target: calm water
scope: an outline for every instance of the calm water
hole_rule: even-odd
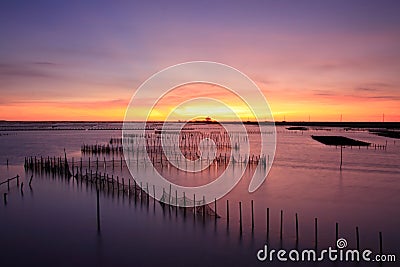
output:
[[[255,193],[249,194],[247,190],[249,181],[246,177],[226,196],[217,203],[217,211],[222,217],[216,221],[212,218],[204,219],[163,207],[158,203],[136,200],[130,197],[102,192],[100,197],[101,233],[97,233],[96,216],[96,190],[94,186],[78,183],[73,179],[67,180],[53,175],[34,175],[31,190],[27,185],[31,173],[24,171],[23,164],[25,156],[63,156],[64,147],[69,159],[73,157],[77,162],[81,155],[80,148],[82,144],[107,143],[111,137],[121,137],[121,130],[111,130],[120,126],[116,124],[60,124],[57,131],[0,131],[0,182],[19,174],[25,184],[23,196],[13,181],[9,192],[6,185],[0,185],[0,194],[8,192],[8,203],[0,202],[0,236],[1,266],[181,266],[249,266],[282,265],[277,263],[257,262],[256,253],[266,242],[266,208],[270,208],[270,230],[268,244],[273,249],[296,247],[295,228],[295,212],[299,217],[299,248],[314,248],[314,218],[318,218],[318,248],[322,249],[335,244],[335,223],[339,222],[339,236],[347,239],[350,249],[356,246],[355,226],[360,228],[360,248],[369,248],[375,253],[379,252],[379,232],[383,232],[383,248],[385,253],[396,254],[399,260],[400,190],[400,143],[396,143],[391,139],[380,137],[361,131],[345,131],[341,129],[317,130],[303,132],[291,132],[282,127],[277,128],[277,149],[274,163],[266,181]],[[343,148],[343,169],[339,171],[340,149],[323,145],[311,139],[310,134],[341,135],[381,145],[387,144],[386,150],[360,148]],[[108,165],[105,172],[129,178],[128,171],[116,168],[113,172]],[[239,201],[243,202],[243,234],[239,233]],[[251,230],[250,201],[254,199],[255,227]],[[284,212],[283,239],[280,240],[280,210]],[[230,205],[230,218],[228,226],[226,215],[226,199]],[[325,263],[316,266],[343,266],[343,263]],[[365,263],[353,264],[349,266],[364,266]],[[299,266],[287,262],[284,266]],[[96,129],[86,131],[70,129]],[[98,130],[99,126],[110,130]],[[29,126],[37,129],[38,125]],[[8,158],[9,166],[5,166]]]

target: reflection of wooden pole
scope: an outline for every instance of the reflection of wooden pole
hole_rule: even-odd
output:
[[[33,175],[31,175],[31,177],[29,181],[29,186],[31,189],[32,178],[33,180]]]
[[[99,189],[97,188],[96,192],[97,190],[97,228],[99,234],[100,232],[100,210],[99,195]]]
[[[340,165],[340,171],[342,169],[342,165],[343,155],[342,151],[343,147],[341,144],[341,152]]]
[[[382,242],[383,244],[382,239],[382,232],[379,232],[379,241],[380,239],[379,243],[380,251],[380,255],[382,255],[383,251],[383,246]]]

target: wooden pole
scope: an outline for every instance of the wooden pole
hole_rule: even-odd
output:
[[[267,239],[269,236],[269,208],[267,208],[266,220],[266,224],[267,230],[266,228],[267,235]]]
[[[203,222],[205,220],[206,216],[206,198],[207,197],[203,196]],[[216,214],[215,216],[217,216]]]
[[[242,233],[242,204],[243,203],[239,202],[239,209],[240,223],[240,233]]]
[[[296,230],[296,241],[297,243],[299,239],[298,228],[298,215],[296,212],[295,216]]]
[[[317,218],[315,218],[315,247],[317,247],[318,241],[318,227],[317,229],[318,225]]]
[[[282,241],[283,237],[283,210],[281,210],[280,215],[280,238]]]
[[[341,144],[341,152],[340,165],[340,171],[342,168],[343,154],[342,150],[343,152],[343,147]]]
[[[360,248],[359,243],[359,229],[357,225],[356,230],[356,238],[357,250],[359,251]]]
[[[215,197],[214,204],[215,216],[215,220],[217,220],[217,202]]]
[[[23,195],[23,185],[24,185],[22,181],[21,184],[21,189],[20,187],[21,191],[21,195]]]
[[[337,221],[336,223],[336,234],[335,238],[336,236],[336,242],[339,238],[339,225]]]
[[[149,190],[148,183],[146,183],[146,189],[147,193],[146,191],[147,195],[147,201],[149,204],[149,194],[150,196]]]
[[[252,230],[254,230],[254,202],[255,201],[251,200],[251,212],[252,226]]]
[[[170,184],[169,187],[169,191],[168,204],[171,205],[172,190],[172,184]]]
[[[226,203],[226,210],[227,222],[229,225],[229,200],[227,200]]]
[[[4,204],[7,205],[7,193],[4,193],[3,196],[4,200]]]
[[[380,255],[384,254],[383,253],[383,245],[382,236],[382,232],[379,232],[379,241]]]
[[[193,209],[193,214],[195,217],[196,211],[196,202],[195,193],[194,196],[193,207],[194,211]]]
[[[184,208],[184,216],[186,216],[186,201],[185,192],[183,192],[183,196]]]

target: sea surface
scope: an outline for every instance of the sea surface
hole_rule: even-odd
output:
[[[96,186],[57,175],[32,173],[24,168],[24,157],[63,157],[66,152],[68,162],[78,164],[81,158],[86,162],[90,156],[92,164],[99,157],[99,172],[124,177],[127,181],[132,178],[126,168],[111,167],[110,162],[114,156],[116,166],[120,166],[120,154],[95,155],[81,153],[82,144],[109,144],[111,138],[121,138],[121,123],[16,123],[0,122],[0,183],[19,174],[20,183],[24,183],[23,194],[15,179],[11,181],[9,190],[6,184],[0,185],[0,266],[282,266],[382,266],[377,263],[357,263],[329,262],[303,263],[258,261],[256,254],[266,243],[270,249],[308,249],[317,246],[318,251],[336,245],[335,224],[339,224],[339,237],[347,239],[348,248],[356,248],[356,227],[358,227],[360,249],[370,249],[375,254],[379,254],[379,232],[382,232],[383,253],[396,255],[398,265],[400,258],[399,244],[400,208],[400,140],[377,136],[365,130],[309,127],[309,131],[289,131],[283,126],[277,126],[277,141],[275,157],[267,179],[255,193],[248,193],[249,177],[244,177],[234,189],[217,202],[217,212],[221,217],[217,219],[210,217],[206,218],[163,205],[151,199],[140,199],[124,194],[114,194],[104,191],[100,191],[100,233],[97,226]],[[326,146],[312,139],[310,135],[340,135],[372,143],[372,147],[343,147],[343,165],[340,171],[340,147]],[[296,242],[295,219],[297,212],[299,225],[299,240]],[[240,231],[239,202],[242,206],[242,231]],[[251,217],[251,200],[254,204],[254,229]],[[315,241],[315,218],[317,218],[317,245]],[[267,235],[267,207],[269,211],[269,231]],[[280,225],[281,211],[283,212],[282,235]],[[229,201],[229,221],[227,217],[227,201]],[[385,266],[396,266],[396,263],[384,263]],[[33,174],[31,188],[27,185]],[[104,166],[101,162],[105,158],[108,163]],[[7,204],[2,200],[6,192]],[[214,202],[209,205],[214,209]],[[184,177],[174,177],[178,180]]]

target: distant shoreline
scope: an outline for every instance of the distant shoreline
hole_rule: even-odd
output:
[[[121,130],[123,121],[0,121],[0,131],[15,131],[46,130],[50,131],[55,130],[91,130],[89,131],[98,130]],[[400,129],[400,122],[299,122],[276,121],[275,126],[292,126],[315,127],[343,128],[356,129]],[[189,124],[206,124],[203,122],[186,122]],[[227,121],[223,123],[236,124],[242,123],[233,121],[229,122]],[[148,123],[162,124],[162,121],[153,121]],[[244,122],[244,124],[254,125],[256,122]],[[267,124],[272,122],[261,122],[261,124]],[[120,125],[106,125],[108,124],[122,124]],[[132,123],[136,123],[133,120]]]

